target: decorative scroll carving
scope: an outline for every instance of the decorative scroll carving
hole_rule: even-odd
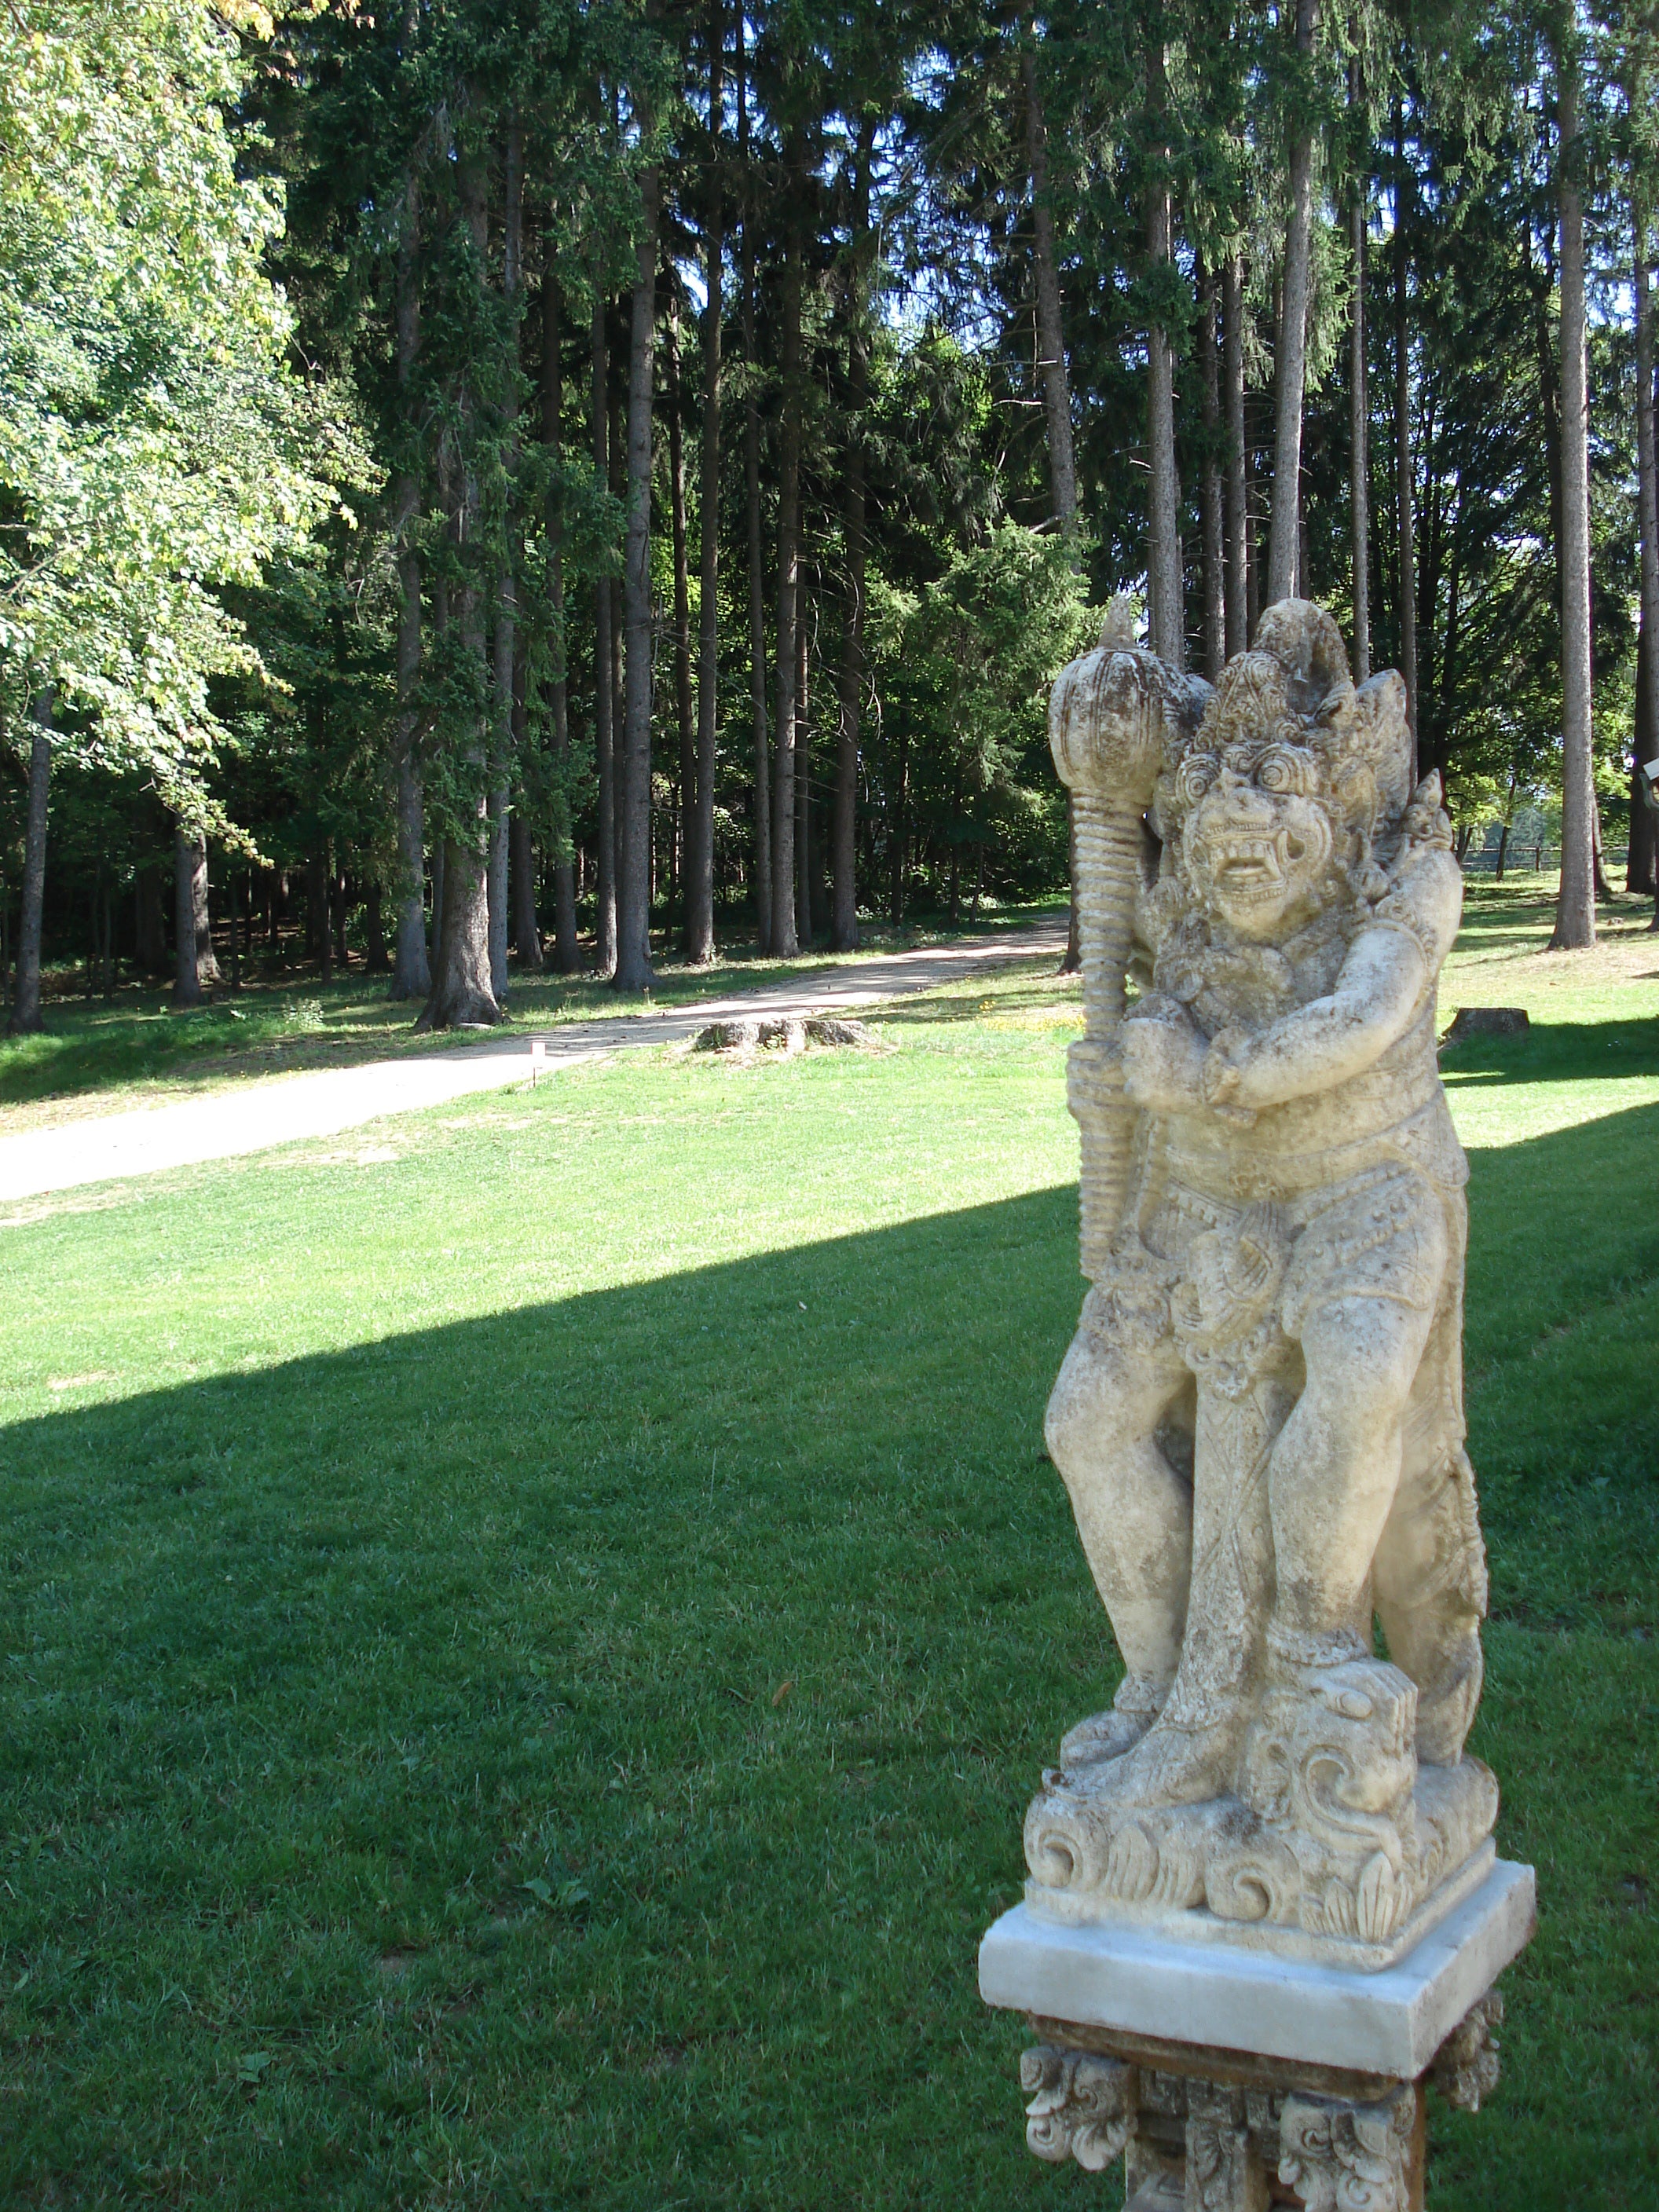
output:
[[[1415,2092],[1407,2087],[1382,2103],[1359,2104],[1292,2095],[1285,2097],[1280,2117],[1279,2179],[1297,2192],[1308,2212],[1408,2212],[1409,2164],[1415,2108]]]
[[[1185,2212],[1267,2212],[1268,2198],[1267,2175],[1247,2121],[1244,2094],[1237,2090],[1194,2081],[1189,2086],[1186,2128]]]
[[[1453,2107],[1474,2112],[1497,2087],[1500,2075],[1498,2046],[1492,2032],[1503,2020],[1503,1998],[1495,1990],[1480,1999],[1439,2049],[1430,2071],[1430,2078]]]
[[[1027,2108],[1027,2146],[1040,2158],[1057,2163],[1071,2158],[1087,2171],[1100,2172],[1122,2154],[1134,2128],[1138,2089],[1137,2069],[1119,2061],[1095,2054],[1038,2045],[1021,2054],[1021,2087],[1032,2099]]]

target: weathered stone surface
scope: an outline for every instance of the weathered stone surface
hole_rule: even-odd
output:
[[[1503,1998],[1492,1990],[1473,2008],[1437,2051],[1429,2077],[1453,2107],[1474,2112],[1496,2087],[1500,2077],[1499,2049],[1493,2033],[1503,2019]]]
[[[858,1021],[831,1017],[808,1018],[805,1026],[810,1042],[828,1047],[848,1047],[869,1048],[877,1042],[866,1025]]]
[[[1480,1887],[1394,1966],[1376,1971],[1283,1957],[1273,1946],[1273,1930],[1212,1927],[1212,1940],[1103,1919],[1068,1927],[1028,1903],[1002,1915],[982,1939],[979,1966],[980,1991],[988,2003],[1043,2019],[1331,2068],[1381,2079],[1414,2080],[1445,2053],[1448,2077],[1468,2060],[1449,2039],[1529,1939],[1535,1919],[1532,1869],[1498,1861]]]
[[[761,1048],[793,1054],[805,1050],[808,1042],[828,1048],[846,1047],[874,1048],[877,1041],[865,1024],[835,1017],[789,1017],[719,1019],[700,1031],[693,1047],[699,1050],[751,1052]]]
[[[1112,1707],[1072,1729],[1026,1821],[1030,1907],[1052,1917],[1231,1929],[1254,1946],[1374,1970],[1397,1958],[1484,1876],[1498,1796],[1491,1771],[1463,1751],[1480,1694],[1486,1571],[1461,1401],[1465,1166],[1436,1070],[1436,979],[1459,926],[1462,881],[1432,778],[1413,788],[1403,684],[1392,672],[1355,689],[1335,623],[1307,601],[1271,607],[1213,693],[1115,635],[1058,679],[1050,708],[1051,748],[1074,797],[1086,1033],[1070,1056],[1069,1098],[1083,1133],[1083,1261],[1093,1285],[1048,1407],[1046,1433],[1128,1673]],[[1392,1656],[1375,1656],[1374,1613]]]
[[[1474,1036],[1510,1036],[1528,1033],[1530,1024],[1527,1009],[1516,1007],[1466,1007],[1459,1010],[1442,1042],[1452,1045]]]
[[[751,1019],[719,1019],[703,1029],[694,1040],[694,1049],[716,1051],[753,1049],[758,1044],[760,1027],[758,1020]]]

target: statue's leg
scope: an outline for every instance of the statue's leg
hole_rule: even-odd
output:
[[[1446,1766],[1457,1763],[1480,1698],[1484,1668],[1479,1629],[1485,1607],[1485,1573],[1471,1474],[1461,1446],[1431,1428],[1419,1450],[1408,1442],[1401,1486],[1375,1555],[1375,1599],[1391,1657],[1418,1685],[1416,1742],[1419,1759]]]
[[[1066,1485],[1086,1558],[1129,1672],[1118,1699],[1116,1729],[1106,1715],[1068,1738],[1065,1757],[1108,1756],[1127,1747],[1159,1708],[1175,1674],[1185,1620],[1191,1556],[1192,1492],[1161,1449],[1155,1434],[1192,1381],[1172,1343],[1115,1345],[1088,1326],[1086,1315],[1051,1394],[1044,1427],[1048,1449]]]
[[[1369,1645],[1368,1593],[1376,1547],[1396,1496],[1402,1462],[1402,1422],[1429,1333],[1432,1311],[1385,1297],[1346,1294],[1315,1304],[1301,1322],[1307,1382],[1273,1449],[1269,1470],[1269,1495],[1277,1584],[1276,1618],[1280,1626],[1315,1638],[1350,1637]]]

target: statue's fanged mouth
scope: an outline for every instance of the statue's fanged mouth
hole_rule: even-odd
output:
[[[1306,848],[1301,842],[1282,831],[1275,835],[1232,835],[1213,849],[1212,876],[1217,885],[1230,899],[1241,902],[1264,901],[1278,896],[1285,888],[1288,866],[1300,860]]]

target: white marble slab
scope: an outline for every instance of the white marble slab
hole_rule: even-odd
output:
[[[1446,2036],[1528,1942],[1536,1922],[1533,1868],[1498,1860],[1483,1884],[1393,1966],[1370,1973],[1232,1948],[1220,1942],[1185,1942],[1127,1924],[1065,1925],[1045,1919],[1024,1904],[1006,1912],[986,1932],[980,1951],[980,1991],[988,2003],[1084,2025],[1408,2079],[1425,2070]]]

